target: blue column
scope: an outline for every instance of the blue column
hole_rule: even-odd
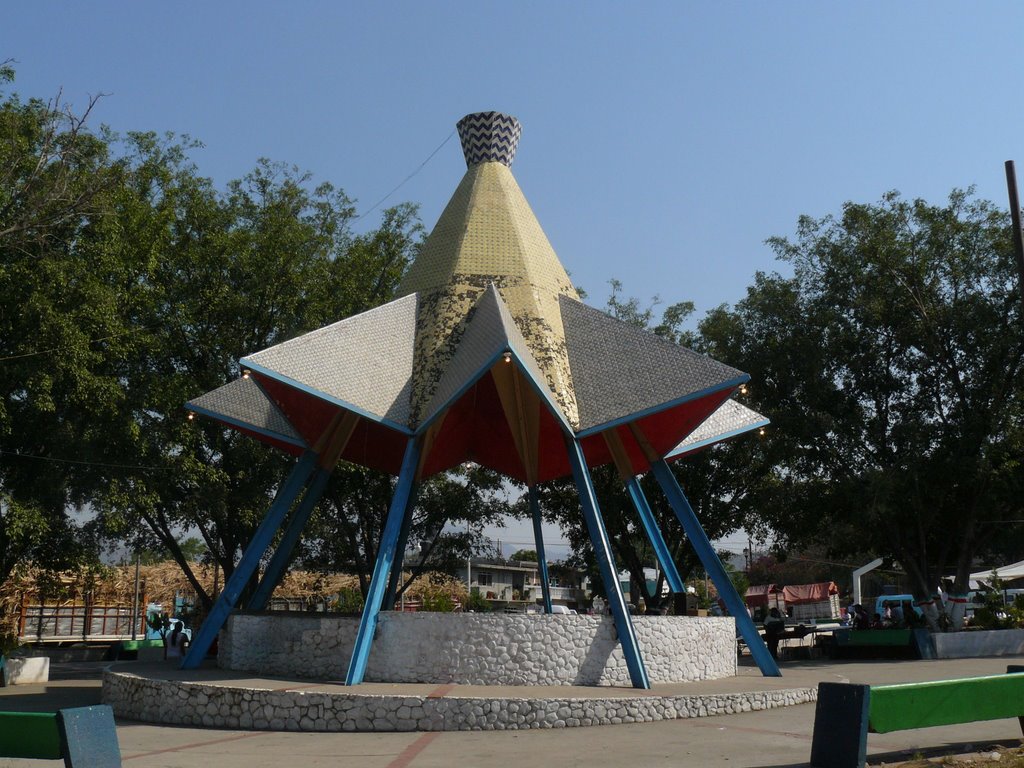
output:
[[[729,577],[670,468],[663,458],[650,463],[652,472],[662,488],[707,572],[734,619],[740,633],[764,676],[781,676],[777,663],[772,657],[751,618],[743,601],[736,591]]]
[[[271,559],[260,583],[246,606],[246,610],[257,611],[264,610],[274,590],[284,574],[292,553],[311,514],[322,495],[330,475],[330,470],[320,467],[316,471],[303,497],[288,523],[281,540]]]
[[[346,678],[346,685],[356,685],[363,681],[382,600],[393,564],[396,546],[402,523],[413,488],[420,451],[420,442],[415,438],[408,439],[398,480],[378,549],[378,553],[363,611]]]
[[[258,566],[260,560],[294,500],[302,490],[316,466],[317,455],[311,451],[306,451],[296,464],[286,481],[279,489],[271,506],[209,614],[194,637],[186,655],[181,664],[181,669],[194,669],[200,665],[217,635],[235,606],[243,588]]]
[[[541,513],[538,494],[535,486],[530,486],[528,490],[528,497],[532,515],[536,549],[540,571],[544,609],[544,613],[552,614],[552,605],[548,569],[543,539]]]
[[[409,495],[397,543],[394,564],[391,571],[381,608],[381,610],[393,610],[404,562],[404,556],[413,515],[417,498],[418,485],[414,485]]]
[[[566,441],[571,468],[578,490],[585,520],[596,559],[599,566],[617,631],[634,688],[647,689],[651,687],[639,648],[635,633],[622,591],[609,542],[581,445],[572,437],[566,437]]]
[[[624,481],[628,492],[631,498],[665,575],[670,588],[675,593],[683,593],[685,588],[672,557],[637,477],[630,477]]]

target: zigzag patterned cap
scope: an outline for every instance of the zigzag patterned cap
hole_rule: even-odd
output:
[[[458,121],[457,126],[467,166],[471,166],[486,162],[499,162],[506,166],[511,166],[521,134],[521,125],[516,118],[499,112],[491,111],[469,114]]]

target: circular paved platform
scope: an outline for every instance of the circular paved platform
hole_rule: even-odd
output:
[[[737,676],[718,680],[657,685],[646,691],[625,687],[537,686],[492,686],[366,683],[349,688],[338,681],[313,681],[249,676],[211,666],[195,670],[180,670],[170,663],[127,662],[113,665],[104,673],[102,697],[118,717],[153,723],[279,731],[434,731],[522,729],[576,727],[645,722],[736,713],[805,703],[816,699],[816,682],[804,674],[765,679],[755,667],[740,667]]]

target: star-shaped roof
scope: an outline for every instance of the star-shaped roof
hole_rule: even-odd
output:
[[[469,169],[402,282],[397,300],[242,358],[249,377],[195,399],[187,407],[289,451],[310,449],[397,474],[406,440],[415,434],[425,442],[418,474],[422,478],[469,460],[483,464],[530,484],[570,473],[564,442],[568,435],[580,440],[591,466],[612,461],[612,442],[636,472],[644,471],[651,455],[667,456],[727,400],[747,374],[583,305],[509,169],[521,131],[516,119],[493,111],[466,116],[458,125]]]

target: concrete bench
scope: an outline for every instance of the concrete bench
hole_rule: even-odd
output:
[[[1007,674],[975,678],[881,686],[840,683],[819,683],[811,753],[811,765],[815,768],[865,768],[867,732],[878,733],[1024,716],[1024,678],[1022,666],[1010,666]]]
[[[9,686],[24,684],[48,683],[50,662],[49,658],[42,656],[14,656],[12,657],[0,657],[0,685]]]
[[[0,712],[0,757],[48,760],[64,760],[65,768],[121,768],[121,756],[111,707],[103,705],[64,709],[54,713],[12,712]]]

